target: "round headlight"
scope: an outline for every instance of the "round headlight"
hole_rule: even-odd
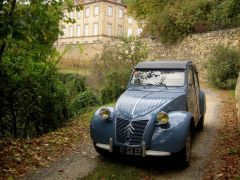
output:
[[[159,112],[157,116],[157,119],[158,123],[163,124],[164,124],[168,123],[169,117],[167,113],[162,111],[163,112]]]
[[[109,109],[104,107],[105,108],[100,109],[99,114],[103,120],[105,120],[109,118],[110,116],[110,110]]]

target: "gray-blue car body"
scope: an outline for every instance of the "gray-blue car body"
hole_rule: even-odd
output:
[[[121,153],[133,155],[139,155],[143,157],[152,156],[165,156],[176,155],[184,166],[188,165],[190,160],[192,135],[194,134],[195,129],[203,129],[204,115],[206,110],[205,99],[205,93],[200,89],[198,75],[195,65],[190,61],[147,61],[138,64],[133,70],[127,89],[118,99],[115,107],[107,107],[103,109],[108,111],[109,115],[106,119],[101,115],[103,108],[101,108],[95,112],[92,118],[90,126],[90,131],[92,140],[97,151],[102,154],[106,152],[113,153]],[[163,114],[162,118],[167,117],[167,123],[159,123],[159,114]],[[144,84],[145,81],[149,81],[160,82],[157,84]],[[137,81],[137,84],[132,83]],[[155,81],[160,78],[161,80]]]

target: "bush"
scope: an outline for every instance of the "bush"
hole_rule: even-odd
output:
[[[222,89],[234,89],[236,85],[239,70],[240,58],[240,52],[234,49],[229,47],[225,47],[221,45],[217,45],[213,50],[212,56],[209,60],[208,66],[208,77],[211,83],[215,86]]]
[[[126,88],[131,71],[129,70],[123,70],[119,71],[113,71],[106,76],[106,78],[103,89],[101,91],[101,100],[103,104],[109,103],[115,101],[126,89]]]
[[[107,103],[116,100],[125,89],[130,75],[131,69],[138,63],[146,59],[148,55],[148,50],[147,46],[144,42],[139,39],[135,37],[130,37],[128,38],[122,38],[121,41],[116,44],[112,44],[104,46],[103,52],[100,56],[96,56],[93,62],[94,62],[93,72],[92,82],[95,90],[102,89],[99,93],[101,97],[102,103]]]
[[[30,57],[26,58],[16,53],[13,54],[7,51],[4,56],[3,62],[0,67],[2,75],[0,78],[1,82],[0,91],[1,96],[0,97],[1,104],[0,105],[0,116],[1,132],[0,137],[10,137],[12,136],[16,138],[25,137],[34,137],[53,130],[59,127],[68,120],[69,116],[68,101],[68,96],[64,86],[58,78],[54,62],[49,61],[43,62],[36,62]]]
[[[147,1],[139,0],[126,0],[129,12],[132,15],[141,22],[144,22],[144,31],[148,33],[148,35],[158,38],[164,43],[172,44],[182,40],[182,39],[190,34],[197,33],[201,33],[210,31],[215,30],[226,29],[234,27],[239,27],[240,23],[240,5],[239,0],[193,0],[186,0],[182,1],[170,0],[166,1],[152,0],[145,0]]]
[[[88,90],[80,93],[71,101],[70,106],[71,111],[73,115],[77,115],[81,114],[86,111],[86,110],[92,106],[98,105],[99,103],[98,99],[97,98],[92,91]]]
[[[70,98],[74,98],[75,96],[81,92],[84,92],[86,89],[86,81],[85,77],[83,77],[77,74],[72,73],[68,73],[64,74],[59,73],[59,77],[61,81],[62,81],[66,88],[70,96]]]

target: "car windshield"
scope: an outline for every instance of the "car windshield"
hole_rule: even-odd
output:
[[[140,86],[163,86],[167,88],[168,87],[177,87],[184,86],[185,82],[185,72],[182,70],[135,70],[133,73],[130,83],[131,85]]]

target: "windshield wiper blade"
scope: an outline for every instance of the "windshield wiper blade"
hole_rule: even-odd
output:
[[[158,84],[159,86],[166,87],[166,89],[168,89],[167,85],[161,82],[161,83]]]

